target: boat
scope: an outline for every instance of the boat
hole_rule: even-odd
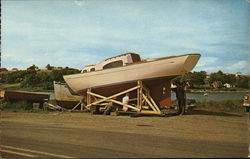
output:
[[[81,99],[82,101],[82,97],[80,96],[74,95],[73,96],[70,92],[66,84],[61,82],[57,82],[55,81],[53,82],[54,88],[54,90],[56,103],[62,107],[67,108],[72,108],[77,104],[78,104]]]
[[[150,89],[152,96],[158,106],[162,107],[166,107],[171,105],[171,80],[177,76],[185,73],[190,71],[194,68],[198,61],[201,55],[197,53],[187,54],[176,56],[149,59],[141,60],[140,55],[135,53],[126,53],[113,57],[109,58],[105,60],[94,65],[89,65],[82,69],[81,73],[63,76],[64,79],[71,93],[75,95],[81,95],[82,97],[86,97],[86,93],[88,88],[90,88],[97,93],[105,96],[109,96],[120,91],[130,88],[136,85],[137,81],[141,81]]]
[[[1,90],[2,94],[3,94],[3,98],[8,99],[6,100],[20,101],[24,100],[26,101],[42,103],[48,101],[49,101],[50,97],[50,93],[46,92],[33,92],[25,91],[9,90]]]

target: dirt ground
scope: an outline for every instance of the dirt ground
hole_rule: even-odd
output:
[[[117,152],[112,154],[103,152],[103,157],[248,157],[248,113],[227,113],[204,110],[194,110],[182,116],[175,116],[163,117],[149,116],[131,117],[127,115],[117,116],[94,115],[87,113],[54,112],[46,113],[14,113],[2,112],[1,115],[1,139],[1,145],[12,145],[25,147],[28,143],[25,145],[23,140],[28,139],[40,140],[41,143],[49,137],[48,141],[60,145],[63,143],[75,144],[81,146],[86,145],[98,148],[102,147]],[[78,157],[100,157],[96,150],[85,151],[85,156],[79,153],[71,154]],[[53,133],[50,128],[56,128],[59,133],[53,137],[50,135],[42,134],[42,132]],[[97,138],[98,142],[94,140],[88,141],[92,134]],[[77,141],[78,136],[85,134],[82,138],[86,140]],[[124,151],[128,146],[127,153],[118,153]],[[114,142],[107,139],[113,136]],[[149,140],[155,138],[156,143]],[[147,145],[151,145],[151,150],[146,149],[150,149]],[[155,153],[150,152],[153,148]],[[78,131],[78,133],[71,131],[73,130]],[[42,130],[36,131],[35,128]],[[33,147],[39,148],[38,145]],[[135,151],[133,147],[137,148]]]

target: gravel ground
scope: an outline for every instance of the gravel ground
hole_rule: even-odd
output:
[[[34,127],[49,128],[68,129],[92,132],[103,132],[103,134],[119,134],[122,135],[116,139],[119,140],[127,139],[126,135],[135,137],[135,136],[155,137],[159,140],[166,138],[177,139],[186,144],[185,147],[186,152],[180,153],[174,152],[174,147],[180,147],[179,142],[172,141],[172,153],[166,149],[166,152],[158,153],[158,157],[228,157],[248,157],[248,113],[227,113],[196,109],[182,116],[175,116],[163,117],[149,116],[131,117],[126,115],[122,116],[116,116],[92,115],[88,113],[51,112],[49,113],[17,113],[1,112],[2,133],[2,138],[8,138],[16,136],[17,137],[27,137],[32,138],[32,128]],[[30,134],[15,134],[9,129],[19,126],[19,130],[24,125],[28,125],[32,125],[30,129]],[[201,147],[201,153],[199,156],[199,144],[206,146],[210,150],[206,153]],[[152,157],[144,151],[142,157]],[[106,157],[118,157],[118,153],[114,156],[106,154]],[[10,139],[0,144],[7,144],[12,140]],[[137,137],[139,144],[144,138],[140,139]],[[116,149],[114,144],[110,149]],[[62,136],[60,142],[65,139]],[[214,150],[212,151],[214,142],[215,146]],[[88,143],[78,143],[81,144],[90,144]],[[215,149],[217,145],[220,148]],[[125,155],[120,157],[129,157]],[[141,154],[144,150],[140,150]],[[78,157],[82,157],[79,153]],[[91,156],[95,158],[99,156]],[[71,144],[74,144],[73,139]],[[120,147],[117,144],[117,149]],[[155,145],[157,148],[157,143]],[[230,152],[225,152],[229,150]],[[92,134],[99,135],[94,133]]]

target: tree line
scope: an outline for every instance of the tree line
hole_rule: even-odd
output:
[[[189,72],[181,76],[176,77],[173,81],[176,82],[184,83],[188,83],[189,87],[191,88],[195,88],[206,87],[211,88],[213,83],[217,83],[218,84],[218,88],[220,88],[224,86],[224,84],[228,84],[232,87],[243,88],[248,89],[249,87],[250,77],[245,75],[241,75],[229,74],[223,73],[220,69],[220,71],[212,73],[209,76],[206,71],[194,72]]]
[[[28,88],[39,87],[46,90],[53,90],[53,81],[64,82],[63,75],[73,74],[81,72],[79,71],[81,70],[66,67],[59,70],[51,70],[51,68],[48,68],[46,69],[50,71],[44,71],[39,69],[37,66],[33,65],[32,66],[28,68],[25,70],[16,71],[12,72],[2,73],[0,79],[0,83],[11,84],[16,83],[20,83],[20,87],[23,88]]]
[[[53,90],[53,81],[64,82],[63,75],[73,74],[80,73],[80,70],[68,67],[57,69],[49,64],[46,66],[47,70],[42,71],[35,65],[30,66],[25,70],[10,72],[0,74],[0,83],[12,84],[15,83],[20,83],[20,87],[24,88],[35,87],[39,87],[43,89],[49,90]],[[227,83],[234,87],[249,89],[249,76],[243,75],[236,76],[235,74],[227,74],[220,71],[212,73],[208,76],[207,71],[201,71],[197,72],[189,72],[180,76],[178,76],[173,80],[173,84],[175,82],[188,83],[189,87],[193,89],[204,87],[211,88],[213,83],[219,83],[220,88]]]

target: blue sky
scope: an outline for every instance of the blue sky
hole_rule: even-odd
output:
[[[194,71],[206,70],[208,73],[220,71],[231,73],[241,72],[245,74],[249,74],[249,16],[249,3],[245,0],[71,0],[65,0],[43,1],[36,0],[22,1],[23,0],[10,1],[6,0],[2,2],[2,43],[1,47],[2,59],[2,67],[11,68],[16,67],[21,69],[25,69],[33,64],[43,68],[48,64],[55,66],[72,67],[80,69],[89,64],[93,64],[106,58],[127,52],[133,52],[138,53],[144,58],[151,58],[178,55],[189,53],[201,53],[202,56]]]

